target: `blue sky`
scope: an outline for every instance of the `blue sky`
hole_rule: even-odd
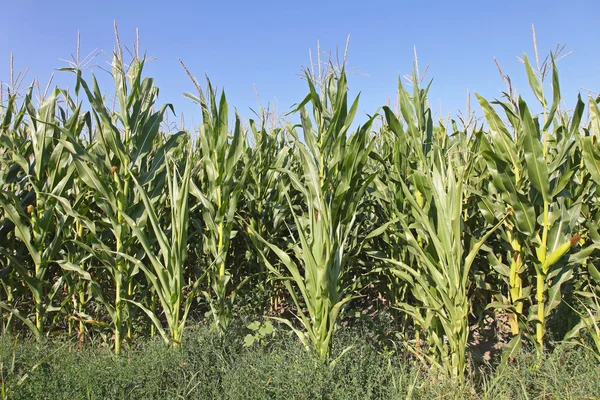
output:
[[[110,54],[114,47],[113,20],[117,20],[122,43],[131,44],[135,39],[135,27],[140,29],[141,48],[157,59],[148,64],[146,74],[155,78],[160,91],[160,101],[174,103],[177,112],[184,111],[187,123],[198,118],[197,108],[181,95],[194,89],[178,61],[180,57],[202,83],[206,73],[214,84],[225,89],[231,108],[235,107],[244,118],[253,117],[249,107],[256,108],[255,84],[263,105],[276,100],[282,113],[306,95],[306,84],[298,76],[301,68],[309,64],[308,49],[315,51],[318,39],[323,51],[343,50],[346,39],[350,34],[348,65],[356,68],[348,79],[352,95],[362,92],[359,115],[371,114],[389,98],[394,99],[398,76],[410,73],[415,45],[421,66],[431,63],[426,79],[434,78],[430,101],[435,114],[453,115],[465,106],[467,90],[476,91],[490,99],[498,96],[504,87],[493,60],[497,58],[519,92],[531,100],[523,65],[516,59],[525,52],[534,59],[530,25],[535,24],[540,54],[546,54],[560,43],[573,53],[559,62],[562,91],[570,107],[575,103],[577,93],[585,88],[600,91],[600,44],[596,32],[600,15],[599,1],[438,1],[421,2],[383,1],[369,3],[354,1],[318,1],[289,2],[281,1],[227,2],[205,1],[111,1],[97,2],[60,0],[50,1],[21,0],[4,2],[0,38],[0,81],[9,81],[9,54],[14,53],[16,70],[30,68],[26,84],[36,77],[45,82],[54,69],[65,66],[58,58],[68,58],[75,52],[77,31],[81,32],[83,55],[97,48]],[[72,76],[61,71],[54,82],[62,87],[73,84]],[[95,62],[106,66],[108,55],[100,55]],[[107,82],[105,73],[96,69],[102,83]]]

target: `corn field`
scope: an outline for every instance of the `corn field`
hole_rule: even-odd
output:
[[[198,106],[201,123],[191,131],[167,129],[165,123],[174,107],[157,102],[159,90],[144,73],[145,59],[134,56],[127,62],[119,50],[113,56],[110,72],[115,88],[100,88],[95,78],[85,79],[80,68],[65,68],[75,81],[74,90],[52,89],[36,100],[33,86],[25,94],[3,89],[0,113],[0,301],[2,334],[30,334],[39,339],[58,334],[85,341],[98,336],[118,354],[124,344],[135,342],[136,337],[159,335],[169,346],[180,346],[190,320],[208,320],[217,335],[225,335],[243,296],[259,287],[266,291],[265,316],[293,332],[306,347],[323,360],[330,360],[333,337],[351,308],[390,309],[405,348],[417,358],[455,379],[465,377],[472,333],[487,320],[506,330],[505,357],[528,345],[542,353],[559,340],[587,345],[600,361],[600,232],[600,97],[562,99],[556,62],[552,53],[542,65],[532,66],[526,55],[522,62],[536,104],[527,104],[509,84],[500,99],[477,97],[482,117],[435,120],[428,101],[429,86],[422,86],[416,69],[409,84],[398,82],[398,108],[382,107],[369,116],[357,115],[359,99],[350,97],[345,69],[330,69],[320,81],[307,74],[307,96],[294,106],[292,120],[273,124],[266,112],[246,124],[229,106],[224,93],[193,80],[194,93],[185,95]]]

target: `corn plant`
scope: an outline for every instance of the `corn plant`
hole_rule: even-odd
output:
[[[381,270],[404,292],[390,295],[391,303],[412,318],[415,331],[415,345],[405,344],[418,358],[432,364],[452,378],[463,380],[466,368],[466,352],[469,329],[471,270],[477,254],[486,240],[500,225],[483,228],[488,231],[476,240],[477,230],[467,224],[467,198],[471,191],[469,186],[477,141],[471,140],[454,126],[456,134],[449,138],[444,127],[434,127],[427,101],[428,85],[425,90],[420,88],[415,69],[412,78],[414,88],[412,97],[400,82],[398,89],[400,112],[404,125],[389,107],[384,107],[386,123],[383,131],[393,133],[387,145],[393,148],[381,162],[387,172],[376,181],[376,194],[385,216],[380,227],[369,235],[375,240],[375,251],[370,255],[384,264]],[[421,333],[428,345],[428,355],[420,350]]]
[[[188,286],[184,276],[184,268],[188,250],[187,245],[189,216],[188,197],[192,166],[191,146],[186,146],[184,153],[184,172],[180,173],[174,160],[165,159],[167,175],[168,197],[167,207],[170,211],[170,220],[167,226],[161,226],[161,222],[153,203],[145,188],[133,177],[138,194],[145,206],[149,225],[152,229],[151,234],[145,227],[140,225],[140,217],[137,221],[127,215],[123,216],[143,248],[146,256],[150,262],[151,268],[145,266],[143,262],[133,257],[128,257],[133,263],[137,264],[153,287],[157,295],[167,323],[168,333],[163,329],[159,316],[152,310],[137,301],[127,300],[142,309],[152,321],[163,338],[165,342],[180,345],[182,340],[187,316],[199,282],[197,281]],[[157,246],[159,251],[159,256],[155,255]]]
[[[164,160],[177,146],[183,132],[172,135],[164,141],[159,134],[160,123],[170,105],[163,105],[158,111],[153,108],[159,92],[150,78],[141,79],[145,60],[134,59],[131,67],[125,71],[122,58],[115,54],[113,58],[112,71],[119,107],[118,112],[113,112],[105,103],[94,76],[92,89],[76,70],[78,83],[84,91],[91,106],[95,123],[94,142],[85,147],[72,141],[65,144],[73,154],[79,180],[93,191],[94,200],[99,213],[97,218],[84,218],[80,213],[75,215],[93,235],[88,236],[88,242],[77,241],[78,245],[93,256],[109,276],[114,286],[114,301],[107,300],[106,289],[96,280],[90,283],[95,299],[105,306],[111,318],[115,340],[115,353],[119,353],[124,335],[130,336],[132,327],[128,302],[133,301],[136,282],[134,278],[139,271],[138,264],[131,262],[131,257],[144,257],[135,246],[136,239],[125,217],[135,218],[136,222],[143,226],[146,220],[138,220],[144,213],[145,206],[135,186],[135,182],[146,186],[146,194],[155,203],[162,194],[165,179]],[[69,262],[62,267],[79,272],[86,280],[91,276],[79,266]],[[111,235],[98,235],[107,230]]]
[[[254,267],[268,285],[270,283],[268,271],[261,259],[261,253],[267,255],[273,265],[277,265],[276,258],[270,250],[258,237],[267,237],[273,240],[280,239],[280,247],[288,237],[288,224],[291,218],[289,210],[286,206],[285,187],[290,184],[287,175],[280,171],[285,168],[292,169],[296,168],[297,161],[293,155],[293,146],[285,129],[277,128],[269,131],[265,126],[265,119],[263,118],[259,129],[254,121],[250,119],[250,126],[254,141],[253,145],[248,147],[244,160],[248,172],[243,191],[242,204],[240,208],[240,215],[243,224],[250,225],[246,230],[252,229],[258,235],[246,234],[253,258],[247,260],[249,267]],[[280,282],[276,281],[269,288],[272,295],[270,301],[271,311],[277,310],[281,300],[279,291],[284,289]],[[292,194],[292,198],[298,197]]]
[[[310,93],[297,108],[300,114],[304,143],[300,141],[294,126],[289,128],[291,134],[295,137],[300,159],[301,175],[283,168],[295,189],[301,193],[303,204],[298,208],[293,205],[288,194],[287,201],[294,218],[298,237],[291,247],[291,255],[267,238],[261,238],[250,226],[250,231],[268,246],[287,270],[287,274],[274,266],[263,252],[263,260],[272,273],[283,281],[297,308],[297,317],[304,330],[296,329],[290,320],[276,318],[291,327],[306,346],[311,346],[319,357],[326,359],[330,356],[331,342],[344,307],[354,296],[357,282],[350,277],[345,267],[350,261],[352,246],[358,246],[354,240],[358,228],[355,224],[368,187],[374,176],[365,174],[365,167],[373,145],[369,132],[374,116],[367,123],[348,136],[348,132],[358,108],[358,96],[348,110],[346,77],[344,71],[338,76],[330,75],[326,93],[319,95],[312,83],[308,78]],[[305,107],[309,102],[313,108],[314,126]]]
[[[573,270],[564,257],[579,240],[579,220],[582,203],[581,198],[583,185],[575,185],[573,179],[578,167],[572,156],[576,142],[575,136],[581,116],[577,114],[570,124],[555,117],[560,99],[560,93],[557,69],[553,61],[552,74],[553,102],[548,111],[542,90],[542,81],[538,79],[525,55],[524,60],[531,87],[544,109],[544,122],[541,126],[538,117],[533,117],[526,103],[520,97],[517,101],[510,97],[508,102],[498,102],[504,110],[512,129],[512,134],[488,101],[478,96],[490,131],[489,139],[482,136],[480,150],[485,160],[494,185],[493,191],[504,207],[514,211],[505,226],[503,236],[510,250],[505,258],[509,265],[492,256],[492,262],[508,283],[508,309],[511,316],[511,329],[516,338],[513,343],[520,343],[520,334],[528,334],[528,321],[536,325],[534,342],[539,350],[543,349],[547,318],[562,301],[561,289],[564,283],[573,278]],[[530,316],[524,316],[524,306],[531,292],[535,294],[535,302],[530,309]],[[499,211],[491,205],[495,200],[483,199],[482,203],[492,216]],[[492,306],[507,307],[495,302]],[[576,107],[576,113],[582,112],[581,107]]]
[[[192,211],[199,213],[196,235],[201,242],[196,249],[204,266],[209,288],[203,292],[208,303],[215,327],[222,333],[226,331],[232,315],[232,306],[235,300],[237,289],[245,280],[240,283],[234,282],[230,265],[228,265],[228,256],[232,236],[236,234],[236,213],[245,177],[245,173],[239,163],[244,153],[246,144],[245,133],[242,129],[239,116],[235,116],[235,123],[230,141],[228,105],[224,93],[217,101],[215,91],[208,80],[207,99],[197,84],[198,96],[185,94],[200,105],[202,114],[202,123],[199,128],[197,154],[199,165],[193,172],[191,187],[191,193],[198,201]]]
[[[429,172],[421,172],[419,184],[428,191],[430,196],[422,198],[415,194],[424,192],[403,179],[399,182],[405,200],[408,204],[409,213],[398,215],[406,245],[414,260],[412,265],[402,260],[391,258],[384,259],[393,273],[408,283],[416,304],[403,302],[397,305],[413,318],[418,329],[422,330],[429,345],[429,356],[423,357],[416,347],[410,347],[417,356],[427,360],[445,371],[449,376],[460,379],[464,377],[466,365],[465,355],[469,330],[468,318],[469,312],[469,299],[468,294],[470,269],[481,246],[499,225],[492,227],[478,240],[467,240],[463,218],[463,202],[466,190],[462,184],[468,177],[469,168],[461,168],[438,147],[434,147]]]
[[[7,103],[0,102],[2,144],[0,148],[1,160],[0,178],[1,190],[16,193],[24,193],[19,189],[22,185],[23,173],[19,173],[20,169],[19,165],[13,162],[14,150],[18,150],[17,157],[31,147],[27,145],[28,140],[24,129],[20,129],[27,112],[27,105],[30,101],[30,95],[22,102],[21,107],[17,109],[17,96],[9,94]],[[5,312],[8,307],[14,307],[14,302],[22,295],[18,289],[19,283],[18,277],[14,272],[13,263],[25,262],[21,256],[28,251],[21,242],[10,233],[14,231],[14,223],[4,216],[4,212],[0,209],[1,222],[0,227],[0,253],[2,257],[2,268],[0,272],[0,280],[3,292],[3,321],[2,332],[7,332],[14,327],[14,312]],[[31,194],[26,191],[29,203],[31,200]]]
[[[93,256],[76,243],[88,242],[86,237],[90,233],[82,219],[89,218],[90,211],[94,207],[87,202],[94,197],[88,187],[75,180],[70,192],[69,201],[62,200],[58,205],[60,210],[66,215],[72,216],[74,223],[64,227],[65,235],[63,242],[63,257],[57,262],[62,268],[65,281],[65,291],[62,303],[62,312],[66,316],[68,335],[72,336],[75,327],[79,341],[84,341],[86,331],[86,321],[91,324],[94,318],[87,313],[87,308],[93,299],[89,284],[91,277],[90,273],[93,269]]]
[[[18,280],[24,283],[30,292],[33,300],[33,312],[31,318],[28,310],[20,310],[2,300],[0,307],[20,319],[39,338],[44,334],[47,313],[60,310],[52,302],[63,281],[63,277],[50,275],[52,266],[59,255],[63,238],[63,227],[67,222],[68,218],[57,210],[58,199],[68,192],[72,184],[75,170],[71,156],[61,142],[66,136],[57,126],[57,103],[60,92],[57,88],[35,109],[32,103],[30,90],[26,96],[21,111],[16,112],[13,131],[16,135],[7,134],[15,105],[14,97],[9,100],[9,107],[4,114],[1,139],[4,149],[2,170],[5,179],[0,192],[0,208],[5,219],[3,224],[26,248],[28,259],[19,259],[9,250],[10,268],[14,269]],[[64,124],[73,129],[80,123],[77,112]],[[29,123],[23,122],[26,114],[29,118]]]
[[[430,111],[427,107],[427,96],[429,85],[424,90],[415,84],[412,97],[399,80],[398,85],[398,93],[400,117],[406,123],[406,127],[389,107],[383,106],[385,122],[376,139],[377,146],[374,152],[378,160],[378,166],[386,172],[376,175],[374,196],[377,200],[380,226],[371,232],[368,237],[373,240],[372,257],[384,257],[412,264],[414,256],[407,249],[403,234],[404,229],[399,219],[401,215],[410,214],[403,192],[399,189],[401,180],[410,180],[413,184],[414,195],[419,205],[423,208],[426,198],[430,197],[430,188],[423,184],[423,173],[429,169],[430,161],[429,155],[434,141],[433,124]],[[374,272],[382,272],[387,284],[384,296],[393,306],[406,299],[408,287],[405,280],[385,269],[374,269]],[[413,83],[418,81],[416,69],[412,76]],[[418,236],[418,243],[423,240]]]
[[[586,197],[585,202],[588,207],[586,227],[588,231],[587,235],[591,242],[585,249],[572,257],[586,269],[587,275],[585,285],[580,290],[576,291],[576,303],[572,306],[581,319],[565,336],[564,341],[573,342],[590,350],[595,357],[600,361],[600,301],[599,292],[600,273],[597,262],[597,254],[600,247],[600,235],[598,231],[598,213],[600,204],[597,193],[600,186],[600,147],[598,139],[600,138],[600,110],[597,99],[590,97],[588,102],[590,114],[590,124],[584,131],[585,135],[580,138],[582,157],[581,163],[586,167],[582,172],[583,176],[588,178],[589,187],[586,188]],[[587,338],[583,337],[582,332],[587,333]]]

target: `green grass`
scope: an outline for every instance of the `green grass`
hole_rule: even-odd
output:
[[[448,378],[439,378],[420,364],[412,361],[399,347],[397,351],[389,351],[382,346],[401,342],[381,341],[366,324],[341,329],[333,344],[333,355],[349,345],[356,346],[343,356],[333,369],[319,360],[286,331],[280,330],[268,341],[247,348],[242,345],[246,331],[240,321],[233,321],[232,333],[221,340],[207,325],[193,325],[186,332],[186,340],[180,349],[167,348],[159,338],[138,340],[134,347],[124,346],[120,357],[116,357],[109,347],[64,342],[59,338],[38,343],[29,339],[16,339],[5,335],[0,342],[3,381],[10,399],[323,399],[404,399],[461,398],[484,399],[571,399],[598,398],[600,394],[600,367],[593,356],[581,349],[563,346],[544,356],[540,361],[535,353],[522,352],[500,373],[482,365],[475,374],[472,368],[462,388]],[[386,322],[378,321],[377,325],[383,329]]]

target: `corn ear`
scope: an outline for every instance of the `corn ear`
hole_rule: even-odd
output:
[[[576,235],[568,241],[558,246],[553,252],[549,254],[542,266],[542,271],[543,269],[544,274],[547,274],[550,268],[555,264],[565,255],[569,252],[570,248],[576,245],[579,241],[581,236],[580,235]]]

